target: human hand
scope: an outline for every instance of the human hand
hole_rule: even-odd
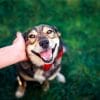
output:
[[[25,48],[25,42],[21,32],[17,32],[16,37],[17,38],[13,41],[13,45],[15,49],[19,56],[19,59],[23,61],[27,60],[27,58]]]

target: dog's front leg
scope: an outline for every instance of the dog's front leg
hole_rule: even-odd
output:
[[[19,77],[21,76],[17,76],[17,80],[19,85],[15,94],[17,98],[19,98],[23,97],[26,89],[26,81],[23,79]]]
[[[34,75],[34,79],[37,81],[41,84],[47,79],[43,76],[44,71],[40,69],[37,69]]]

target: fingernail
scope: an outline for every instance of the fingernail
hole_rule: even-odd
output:
[[[21,32],[17,32],[17,34],[21,34]]]
[[[21,32],[17,32],[17,36],[21,36]]]

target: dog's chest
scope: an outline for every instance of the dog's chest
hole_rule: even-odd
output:
[[[54,74],[54,72],[55,74],[58,69],[59,69],[59,65],[55,62],[52,64],[45,64],[44,66],[38,67],[34,65],[30,62],[24,62],[20,63],[21,64],[17,67],[19,71],[20,72],[25,74],[23,75],[26,75],[32,78],[34,77],[35,73],[37,73],[38,70],[41,70],[43,72],[43,76],[47,78],[48,78]]]

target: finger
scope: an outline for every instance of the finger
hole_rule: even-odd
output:
[[[22,33],[21,32],[17,32],[16,36],[18,37],[16,38],[22,38]]]
[[[13,42],[13,44],[16,43],[17,39],[16,38]]]
[[[20,39],[22,39],[22,35],[21,32],[17,32],[16,35],[16,37],[14,41],[13,40],[13,45],[15,43]]]

